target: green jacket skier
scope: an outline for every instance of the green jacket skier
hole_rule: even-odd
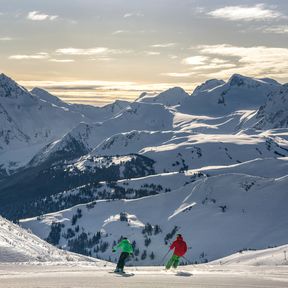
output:
[[[122,252],[119,258],[115,272],[125,273],[124,270],[124,268],[125,262],[129,255],[131,255],[133,252],[133,247],[130,242],[125,236],[120,243],[113,247],[112,252],[116,252],[119,248]]]

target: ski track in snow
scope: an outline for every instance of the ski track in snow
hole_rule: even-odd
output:
[[[98,268],[91,266],[77,266],[17,265],[0,265],[0,287],[7,288],[78,288],[83,287],[87,288],[98,287],[127,287],[139,287],[143,288],[148,287],[158,288],[165,287],[211,287],[215,288],[220,287],[233,287],[237,288],[250,287],[272,288],[283,287],[287,287],[288,283],[288,266],[276,267],[271,267],[231,266],[226,267],[214,265],[204,265],[179,267],[178,272],[166,272],[156,267],[127,268],[127,272],[135,274],[130,277],[124,277],[109,272],[111,268]]]

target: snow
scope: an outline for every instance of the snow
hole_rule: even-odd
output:
[[[189,94],[183,89],[180,87],[169,88],[168,90],[161,93],[155,95],[143,94],[136,100],[137,102],[150,103],[157,103],[162,104],[165,106],[171,106],[180,105],[184,100],[189,98]]]
[[[131,277],[124,277],[109,273],[112,268],[101,268],[90,266],[30,266],[0,265],[0,287],[20,288],[68,288],[85,287],[89,288],[100,287],[106,288],[117,287],[124,287],[143,288],[150,287],[161,288],[179,287],[192,288],[200,287],[204,288],[215,287],[233,287],[237,288],[250,287],[269,287],[278,288],[287,287],[288,271],[287,267],[263,267],[239,266],[235,267],[214,265],[205,265],[180,267],[178,272],[166,272],[159,268],[151,267],[140,268],[136,267],[127,269],[127,271],[135,275]]]
[[[5,219],[0,217],[0,263],[30,263],[34,262],[36,263],[40,262],[55,263],[81,262],[88,262],[101,263],[100,261],[87,257],[67,252],[67,251],[60,250],[51,245],[34,235],[30,232],[25,230]]]
[[[118,101],[103,107],[69,104],[41,89],[34,89],[31,93],[4,75],[0,75],[0,119],[1,123],[0,146],[0,174],[5,177],[23,166],[41,167],[57,161],[72,174],[76,170],[84,175],[88,171],[95,174],[98,169],[132,160],[136,153],[155,161],[154,168],[156,174],[140,178],[119,180],[114,183],[103,182],[91,192],[96,197],[101,193],[110,196],[122,187],[125,192],[122,200],[103,200],[86,203],[85,196],[78,206],[33,218],[21,220],[21,225],[31,230],[44,240],[49,235],[52,223],[56,221],[65,225],[62,229],[59,247],[69,249],[69,240],[74,240],[83,232],[90,237],[100,231],[102,243],[107,242],[110,246],[103,252],[89,250],[94,257],[116,260],[117,256],[111,253],[111,247],[123,234],[135,241],[140,251],[137,262],[140,278],[152,270],[160,281],[170,285],[156,268],[141,268],[145,265],[157,265],[166,252],[170,240],[165,242],[165,237],[177,226],[189,243],[188,260],[202,262],[219,259],[208,268],[187,266],[187,271],[198,270],[200,275],[213,275],[215,282],[225,281],[224,276],[245,283],[248,274],[253,285],[278,279],[276,265],[286,265],[283,257],[286,245],[263,251],[249,251],[287,244],[287,201],[288,167],[287,86],[267,78],[257,79],[235,74],[226,82],[214,79],[207,81],[195,89],[191,96],[181,88],[176,87],[155,95],[143,94],[133,103]],[[53,257],[49,254],[52,248],[44,245],[39,238],[24,250],[20,240],[9,242],[7,229],[0,245],[2,258],[25,261],[35,261],[39,252],[48,263],[64,253],[56,249]],[[53,196],[55,201],[65,201],[65,197],[81,194],[81,188],[89,189],[91,183],[80,184]],[[158,224],[162,232],[149,235],[142,230],[149,222],[154,230]],[[70,239],[65,238],[68,229],[76,230],[78,224],[80,230]],[[1,224],[12,228],[13,232],[30,237],[29,233],[17,230],[12,224]],[[72,219],[80,208],[83,216],[77,219],[77,225],[72,225]],[[148,196],[137,199],[140,189],[144,189]],[[140,260],[143,250],[147,250],[147,258]],[[33,244],[45,250],[33,251]],[[266,266],[265,271],[258,270],[257,265]],[[101,278],[106,273],[100,271],[97,277]],[[90,273],[79,268],[80,274]],[[124,211],[127,221],[121,221]],[[149,237],[152,244],[144,244]],[[149,259],[153,251],[156,259]],[[48,277],[43,270],[43,278]],[[249,270],[251,265],[257,266]]]
[[[162,172],[164,168],[170,171],[176,171],[187,166],[190,169],[197,169],[208,166],[223,165],[231,165],[248,161],[259,158],[269,158],[276,157],[276,155],[288,156],[287,146],[288,142],[277,143],[278,139],[276,138],[265,137],[264,135],[228,134],[195,134],[184,136],[180,134],[180,138],[176,135],[169,141],[167,141],[161,145],[143,148],[139,153],[156,161],[155,167],[157,171]]]
[[[228,82],[213,89],[209,90],[197,91],[191,95],[192,96],[183,102],[179,110],[184,113],[198,115],[220,116],[239,110],[248,110],[257,109],[264,104],[269,93],[275,91],[279,88],[279,84],[271,84],[271,82],[265,82],[265,81],[247,77],[236,74],[231,76]]]
[[[269,178],[283,177],[283,176],[287,175],[288,167],[288,157],[284,157],[280,158],[264,158],[266,159],[259,158],[248,161],[243,163],[231,165],[223,166],[213,166],[205,167],[195,170],[190,170],[191,173],[200,172],[210,175],[216,175],[230,173],[237,173]],[[273,169],[266,168],[268,167],[273,167]]]
[[[94,207],[89,208],[84,204],[56,213],[45,214],[39,221],[36,218],[21,220],[21,225],[32,230],[37,236],[48,237],[50,223],[60,221],[64,224],[63,233],[69,228],[74,229],[71,220],[77,209],[81,209],[83,215],[77,222],[78,226],[91,235],[97,231],[103,231],[103,241],[110,243],[110,248],[113,242],[118,240],[122,234],[129,237],[131,241],[135,240],[141,252],[147,250],[148,256],[152,251],[155,255],[154,261],[148,258],[144,260],[138,259],[139,265],[147,265],[152,263],[156,266],[167,250],[164,239],[166,235],[172,231],[173,227],[177,226],[179,231],[188,242],[188,246],[193,248],[187,253],[187,259],[192,262],[211,261],[244,249],[263,249],[269,246],[282,245],[286,243],[288,213],[286,208],[288,176],[279,178],[264,178],[241,174],[227,174],[203,178],[197,181],[170,192],[133,200],[98,201]],[[147,248],[143,244],[145,237],[140,226],[130,225],[129,217],[138,222],[146,224],[150,223],[153,227],[158,224],[163,233],[148,235],[152,242]],[[107,259],[114,256],[109,249],[102,253],[96,253],[102,258]],[[118,215],[124,211],[129,216],[127,221],[120,221]],[[59,246],[67,247],[67,240],[61,237]],[[223,211],[221,207],[225,207]]]
[[[129,102],[116,100],[114,103],[107,105],[103,107],[97,107],[89,105],[79,104],[72,104],[64,102],[57,97],[51,94],[47,91],[43,89],[39,88],[35,88],[30,92],[40,99],[59,107],[61,107],[67,110],[72,111],[79,113],[85,117],[85,121],[92,122],[97,122],[109,119],[129,105]]]
[[[283,245],[283,246],[255,251],[243,251],[215,261],[209,264],[232,265],[255,266],[273,266],[288,265],[288,245]]]
[[[53,148],[41,150],[47,145],[60,140],[63,136],[82,122],[92,123],[109,119],[121,111],[128,106],[129,102],[123,101],[117,101],[101,108],[87,105],[71,104],[66,103],[42,89],[36,88],[30,92],[2,73],[0,76],[0,120],[1,124],[0,143],[0,168],[12,172],[28,164],[36,154],[44,153],[43,161],[47,158],[47,154],[63,149],[63,144],[57,149]],[[12,157],[15,150],[17,157]],[[37,155],[39,162],[42,156]]]
[[[9,261],[15,257],[16,263],[3,263],[3,251],[1,249],[0,268],[0,287],[23,288],[53,288],[57,287],[61,288],[84,287],[117,287],[176,287],[238,287],[272,287],[276,288],[281,287],[287,287],[288,281],[288,262],[285,258],[284,252],[287,250],[287,245],[260,251],[244,251],[219,260],[211,263],[198,265],[179,266],[177,270],[163,271],[163,267],[155,267],[149,266],[143,267],[135,266],[126,268],[127,275],[134,275],[130,277],[123,277],[119,275],[109,273],[115,268],[110,263],[98,261],[75,261],[59,262],[55,261],[35,262],[19,262],[19,255],[9,252]],[[31,234],[23,242],[29,246]],[[1,218],[1,223],[3,228],[3,220],[11,227],[11,223]],[[0,246],[3,249],[5,246],[2,239]],[[12,236],[11,241],[16,240]],[[9,233],[13,233],[10,229]],[[17,230],[19,233],[19,226]]]
[[[282,86],[275,92],[270,94],[265,105],[261,106],[256,116],[259,122],[254,126],[257,128],[264,129],[278,128],[287,127],[288,121],[288,110],[287,106],[288,100],[288,84]]]
[[[225,84],[225,81],[216,79],[210,79],[198,86],[197,86],[193,92],[193,96],[194,95],[198,93],[206,91],[210,91],[217,87],[222,85]]]

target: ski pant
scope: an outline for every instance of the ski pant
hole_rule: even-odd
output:
[[[125,263],[126,259],[128,258],[129,254],[128,252],[122,252],[119,258],[117,265],[117,269],[119,269],[123,270]]]
[[[180,260],[180,256],[178,256],[174,254],[173,254],[171,258],[169,260],[166,265],[166,269],[170,269],[171,267],[172,266],[174,267],[172,268],[177,268],[178,265]]]

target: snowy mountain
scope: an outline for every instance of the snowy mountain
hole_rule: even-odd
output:
[[[130,103],[127,101],[116,100],[116,101],[103,107],[97,107],[89,105],[79,104],[70,104],[65,102],[61,100],[57,97],[51,94],[47,91],[43,89],[39,88],[35,88],[31,90],[31,93],[40,99],[55,105],[59,107],[63,107],[69,109],[69,110],[80,114],[86,117],[89,122],[97,122],[109,119],[122,110],[127,107]]]
[[[137,102],[150,103],[156,103],[161,104],[167,106],[173,106],[181,104],[184,100],[189,98],[189,94],[183,89],[180,87],[169,88],[168,90],[161,93],[155,95],[143,94],[136,100]]]
[[[132,131],[159,131],[172,129],[173,121],[173,113],[167,109],[163,105],[157,104],[132,103],[114,117],[105,121],[92,124],[81,123],[61,138],[49,144],[35,156],[31,163],[33,165],[50,158],[55,158],[59,161],[59,155],[63,155],[62,159],[64,160],[76,158],[86,154],[91,151],[104,141],[110,141],[108,139],[115,134],[124,133],[129,133]],[[132,149],[126,154],[133,153]],[[108,155],[115,155],[120,153],[118,153]]]
[[[100,261],[94,260],[90,258],[84,256],[78,255],[61,250],[58,249],[37,237],[30,232],[20,227],[1,217],[0,218],[0,263],[15,262],[13,263],[26,262],[60,262],[64,263],[71,262],[82,262],[80,261],[96,262],[100,263]]]
[[[82,115],[69,110],[63,107],[59,107],[39,99],[35,97],[24,88],[20,86],[14,81],[3,74],[0,74],[0,116],[1,122],[0,145],[0,153],[1,157],[0,168],[5,175],[10,171],[27,164],[35,152],[52,140],[57,138],[71,129],[86,118]]]
[[[197,86],[193,92],[193,95],[195,95],[202,92],[208,92],[219,86],[221,86],[225,84],[225,81],[216,79],[210,79],[198,86]]]
[[[121,111],[130,103],[126,101],[117,101],[103,107],[96,107],[87,105],[73,104],[69,104],[64,102],[57,97],[40,88],[35,88],[30,92],[2,73],[0,76],[0,118],[1,122],[0,141],[0,176],[6,176],[12,173],[26,165],[31,161],[35,164],[35,158],[40,153],[48,154],[49,149],[55,145],[63,136],[82,122],[92,123],[109,119]],[[73,137],[68,136],[68,146],[72,142],[76,145]],[[68,154],[62,153],[64,159]],[[74,151],[75,147],[69,149]],[[64,148],[63,143],[60,149]]]
[[[68,250],[115,261],[115,257],[111,252],[111,246],[125,235],[132,239],[136,248],[135,259],[141,265],[157,265],[166,252],[168,243],[177,231],[181,231],[192,247],[187,255],[189,261],[206,262],[246,249],[258,249],[287,244],[286,213],[285,207],[288,170],[287,84],[282,85],[270,78],[257,79],[235,74],[226,82],[214,78],[198,86],[191,95],[176,87],[155,95],[143,94],[133,103],[118,101],[103,107],[96,107],[66,103],[45,91],[36,88],[31,93],[4,76],[0,96],[1,139],[4,148],[0,155],[0,171],[2,175],[0,191],[0,214],[11,219],[35,217],[21,220],[21,225],[30,228],[43,239]],[[49,123],[52,132],[46,137],[35,137],[29,125],[23,126],[30,118],[35,120],[34,126],[46,129],[45,122]],[[56,121],[63,123],[53,131]],[[41,105],[43,112],[35,113]],[[19,109],[25,112],[16,114]]]
[[[241,75],[236,74],[231,77],[227,83],[218,86],[221,82],[216,81],[217,85],[215,88],[209,90],[205,89],[196,90],[188,99],[184,101],[179,109],[182,112],[190,114],[199,115],[219,116],[225,114],[227,114],[239,110],[253,110],[257,109],[264,104],[269,93],[278,89],[280,84],[269,81],[266,82],[263,80],[246,77]]]
[[[71,112],[66,109],[59,107],[43,101],[32,95],[24,88],[20,86],[14,81],[3,74],[0,74],[0,95],[2,111],[5,111],[7,121],[14,124],[22,133],[26,135],[27,141],[31,144],[39,142],[46,138],[47,139],[52,139],[63,134],[67,129],[71,129],[78,123],[84,119],[84,117],[78,113]],[[14,138],[12,136],[4,137],[5,135],[14,134],[14,131],[4,131],[3,136],[1,138],[1,149],[4,150],[7,146],[11,144],[13,149],[18,148],[14,143],[9,140]],[[18,143],[20,147],[21,142],[19,138]]]

